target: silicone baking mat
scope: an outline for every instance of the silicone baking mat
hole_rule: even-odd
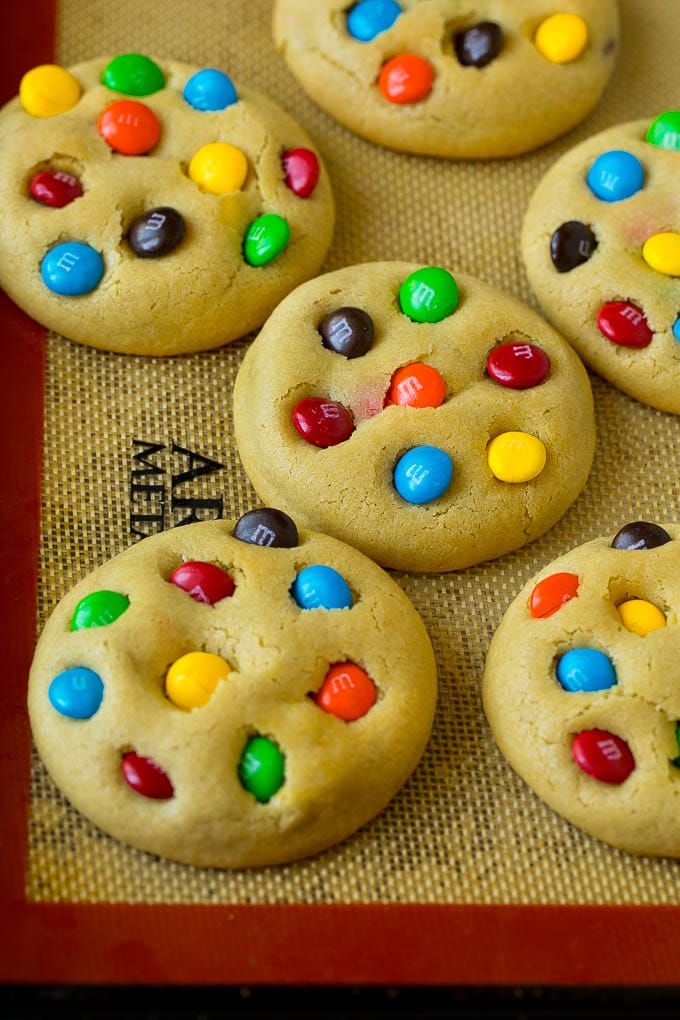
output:
[[[542,804],[503,761],[485,724],[479,686],[489,639],[516,591],[536,570],[564,551],[633,519],[670,520],[679,517],[678,419],[642,406],[592,376],[599,434],[594,467],[585,491],[562,521],[541,539],[513,555],[460,573],[428,576],[394,574],[424,617],[437,654],[441,689],[437,717],[428,750],[412,779],[380,817],[343,844],[311,860],[280,868],[231,872],[201,871],[151,857],[105,837],[66,803],[31,750],[25,707],[26,678],[37,630],[72,583],[141,536],[192,518],[235,517],[257,504],[233,444],[230,391],[248,339],[208,354],[163,360],[127,357],[89,350],[43,332],[3,299],[7,367],[2,377],[6,487],[3,496],[5,606],[3,619],[10,677],[3,726],[5,868],[0,888],[10,923],[1,965],[5,980],[165,982],[673,983],[679,922],[680,871],[675,861],[631,858],[580,833]],[[266,0],[117,0],[64,0],[56,5],[42,1],[12,15],[3,74],[3,99],[15,94],[22,71],[50,59],[67,66],[96,55],[135,51],[227,70],[235,80],[275,97],[310,131],[331,173],[337,205],[337,230],[324,269],[390,257],[440,265],[477,275],[532,304],[516,242],[524,208],[539,177],[568,146],[610,125],[680,106],[675,60],[680,42],[680,6],[660,0],[622,0],[622,46],[616,72],[600,106],[573,133],[536,153],[509,161],[457,163],[393,153],[360,140],[333,122],[299,88],[270,41],[271,3]],[[151,476],[156,488],[140,502],[139,482]]]

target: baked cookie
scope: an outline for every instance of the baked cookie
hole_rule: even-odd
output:
[[[334,207],[328,176],[306,132],[278,106],[214,68],[199,69],[173,61],[154,61],[138,53],[83,62],[70,70],[50,64],[35,68],[23,77],[19,95],[0,111],[0,284],[17,304],[42,324],[77,342],[117,352],[148,355],[174,355],[217,347],[258,328],[278,301],[289,291],[319,270],[332,238]]]
[[[388,567],[416,571],[449,571],[500,556],[545,533],[565,512],[586,483],[594,451],[594,417],[590,384],[583,366],[567,343],[532,310],[476,278],[451,275],[445,268],[386,261],[349,267],[321,276],[298,288],[279,305],[246,353],[234,387],[234,432],[244,468],[261,500],[283,508],[306,526],[337,536]]]
[[[652,120],[640,120],[611,128],[583,142],[560,158],[542,179],[530,200],[522,229],[522,250],[530,283],[549,320],[565,335],[589,366],[625,393],[660,410],[680,414],[680,201],[677,182],[680,171],[680,112],[667,112]]]
[[[237,522],[206,522],[182,527],[141,541],[89,575],[59,603],[38,642],[30,677],[28,700],[32,730],[39,753],[57,785],[77,809],[110,835],[144,850],[188,864],[225,868],[274,864],[313,854],[343,839],[382,810],[415,768],[430,734],[436,698],[436,671],[432,647],[420,618],[402,590],[383,570],[353,549],[323,535],[301,532],[284,513],[267,508],[249,512]]]
[[[349,4],[344,0],[276,0],[273,25],[275,43],[300,84],[319,105],[348,129],[374,142],[402,151],[452,158],[486,158],[518,155],[547,143],[579,123],[598,102],[614,68],[618,44],[618,12],[615,0],[571,0],[556,6],[546,0],[481,0],[473,5],[457,0],[362,0]]]
[[[680,693],[676,680],[680,646],[680,526],[637,521],[624,526],[615,537],[598,538],[560,557],[529,582],[508,609],[491,643],[483,681],[484,708],[499,748],[519,775],[556,811],[591,835],[630,853],[657,856],[680,856],[680,817],[676,808],[680,791],[680,748],[678,744]]]

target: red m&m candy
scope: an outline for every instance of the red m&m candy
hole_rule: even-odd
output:
[[[533,589],[530,598],[530,608],[531,616],[535,618],[547,618],[554,614],[567,602],[578,595],[579,577],[571,573],[563,572],[551,575],[541,580]]]
[[[506,387],[516,389],[525,389],[539,385],[548,377],[551,365],[549,357],[543,350],[532,344],[511,342],[496,347],[488,356],[486,368],[489,375],[494,381]]]
[[[635,761],[628,745],[623,739],[607,731],[595,729],[578,733],[572,743],[572,756],[577,765],[586,773],[599,781],[614,785],[622,784],[635,768]]]
[[[282,159],[282,163],[285,175],[285,184],[296,194],[302,198],[308,198],[312,193],[317,183],[319,175],[319,162],[314,152],[305,148],[298,148],[284,152]]]
[[[622,346],[633,348],[642,348],[647,347],[653,338],[653,333],[648,324],[643,311],[636,305],[627,301],[617,301],[607,303],[601,307],[597,317],[597,324],[600,331],[607,339]]]
[[[324,448],[336,445],[347,440],[354,431],[354,421],[351,412],[341,404],[324,398],[306,398],[298,403],[293,410],[292,415],[293,423],[299,434],[311,444]]]
[[[188,561],[177,567],[170,576],[169,581],[185,591],[197,601],[211,605],[233,594],[235,587],[233,580],[228,573],[214,564],[201,561]]]
[[[163,769],[151,759],[132,752],[124,755],[121,764],[121,771],[126,782],[133,790],[143,796],[153,799],[171,799],[174,795],[174,791],[171,781]]]
[[[43,171],[35,174],[29,182],[29,192],[34,199],[44,205],[56,208],[62,208],[77,198],[83,196],[83,189],[79,179],[75,176],[64,171]]]
[[[120,100],[110,104],[101,112],[97,121],[97,129],[99,133],[114,151],[127,155],[142,155],[148,153],[157,143],[160,136],[160,124],[156,115],[147,105],[135,100]]]

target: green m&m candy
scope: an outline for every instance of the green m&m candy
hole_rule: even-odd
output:
[[[651,124],[647,132],[646,141],[659,147],[672,150],[680,150],[680,111],[667,111],[658,116]]]
[[[109,89],[131,96],[145,96],[158,91],[164,87],[165,81],[163,73],[156,63],[146,56],[134,53],[120,55],[112,59],[105,69],[102,75],[102,81]]]
[[[119,593],[102,589],[84,597],[77,605],[71,620],[71,630],[75,631],[91,627],[107,626],[113,622],[126,611],[130,603],[127,597]]]
[[[267,738],[260,736],[255,736],[246,743],[238,768],[240,782],[247,791],[254,795],[259,802],[266,803],[282,787],[285,776],[285,758],[275,743]]]
[[[244,258],[247,263],[253,266],[262,266],[274,260],[286,247],[290,238],[290,227],[284,218],[276,214],[264,214],[250,223],[245,235],[243,249]]]
[[[458,306],[459,294],[457,283],[448,271],[439,267],[424,267],[409,275],[400,287],[399,298],[401,309],[412,320],[423,323],[436,323],[451,315]]]

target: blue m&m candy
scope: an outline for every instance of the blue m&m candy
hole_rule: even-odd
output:
[[[316,564],[304,568],[299,572],[291,589],[293,597],[298,606],[303,609],[310,609],[321,608],[330,610],[335,609],[352,608],[352,596],[350,588],[342,575],[330,567],[320,564]]]
[[[675,322],[673,326],[673,333],[676,339],[680,342],[680,317],[678,317]]]
[[[189,78],[184,87],[182,95],[185,101],[194,108],[201,111],[217,111],[222,110],[238,101],[238,96],[234,85],[230,78],[222,71],[211,68],[206,68],[197,72]]]
[[[401,6],[394,0],[360,0],[349,12],[347,18],[347,28],[350,35],[357,40],[363,42],[369,42],[392,26],[401,13]]]
[[[642,189],[644,182],[644,172],[641,162],[632,153],[622,150],[611,150],[600,155],[591,166],[587,176],[587,184],[595,196],[604,202],[616,202],[629,198]]]
[[[569,692],[594,692],[606,690],[613,686],[618,682],[613,664],[607,655],[596,649],[585,647],[570,649],[560,659],[557,664],[557,678],[563,689]]]
[[[398,461],[394,470],[394,485],[400,496],[410,503],[419,505],[432,502],[444,494],[450,485],[453,474],[453,464],[451,458],[441,449],[431,446],[418,446],[407,451]]]
[[[76,719],[88,719],[96,713],[100,706],[104,691],[104,686],[100,676],[91,669],[84,667],[73,667],[60,673],[51,681],[48,692],[50,702],[55,710],[65,717]]]
[[[100,254],[87,244],[80,242],[65,242],[57,245],[48,251],[41,262],[41,276],[46,286],[55,293],[67,296],[77,296],[89,293],[97,287],[104,273],[104,263]]]

